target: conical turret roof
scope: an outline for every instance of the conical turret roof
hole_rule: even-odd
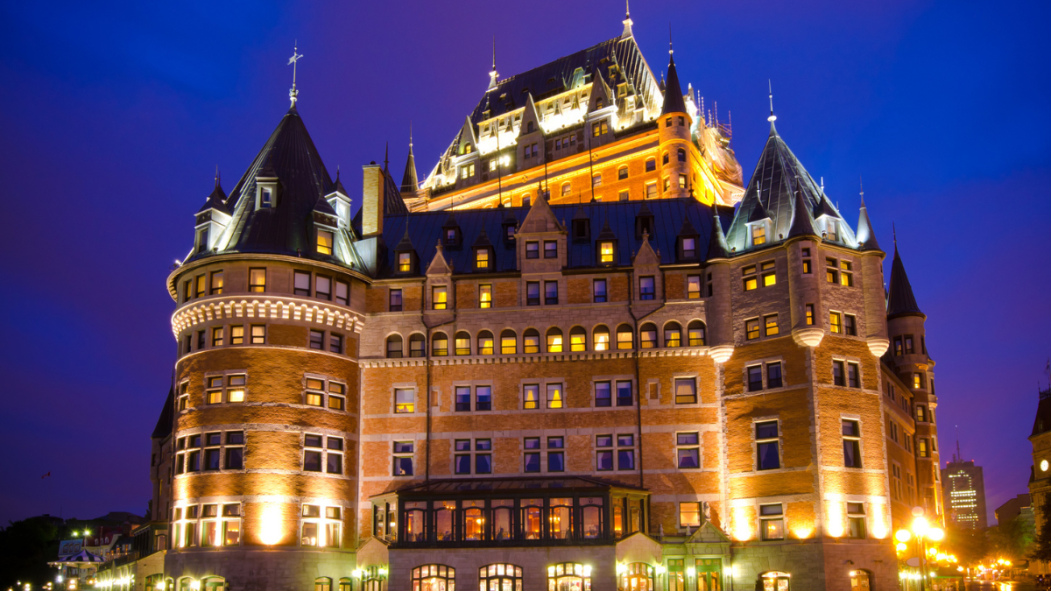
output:
[[[727,236],[727,244],[739,253],[747,248],[748,223],[764,211],[773,223],[772,231],[768,236],[768,244],[773,243],[790,235],[797,201],[795,193],[800,192],[801,201],[811,212],[819,207],[829,215],[842,219],[838,212],[777,132],[772,124],[770,134],[746,190]],[[846,223],[841,223],[841,242],[851,246],[855,244],[853,232]],[[758,214],[753,213],[758,209],[763,210]]]
[[[858,249],[864,251],[876,251],[881,250],[879,246],[868,215],[866,206],[862,194],[861,201],[857,233]]]
[[[712,231],[709,237],[709,241],[707,255],[708,260],[729,258],[729,254],[730,250],[723,232],[721,222],[715,205],[710,206],[711,215]]]
[[[225,202],[227,197],[221,186],[219,175],[217,172],[215,179],[215,185],[213,190],[197,213],[201,213],[210,209],[214,209],[223,213],[230,214]]]
[[[400,192],[414,192],[418,190],[419,186],[418,178],[414,158],[412,142],[410,142],[407,160],[400,188]]]
[[[888,319],[903,316],[915,315],[925,317],[918,305],[895,242],[894,256],[891,273],[887,309]]]
[[[674,61],[673,55],[670,55],[667,78],[664,89],[664,98],[662,110],[662,115],[672,113],[686,113],[686,108]]]

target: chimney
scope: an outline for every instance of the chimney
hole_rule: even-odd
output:
[[[374,162],[363,166],[363,176],[362,227],[363,237],[381,234],[383,229],[383,200],[384,182],[382,168]]]

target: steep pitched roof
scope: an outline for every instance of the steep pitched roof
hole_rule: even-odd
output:
[[[197,213],[201,213],[210,209],[214,209],[223,213],[230,214],[225,202],[227,197],[221,186],[218,172],[215,179],[215,185],[213,190]]]
[[[878,243],[869,218],[864,200],[863,193],[861,197],[859,219],[857,229],[857,238],[859,250],[866,251],[881,250]]]
[[[419,185],[414,158],[412,141],[410,142],[408,155],[404,172],[400,188],[400,192],[414,192],[419,189]]]
[[[892,264],[887,309],[888,319],[910,315],[925,316],[919,308],[895,242],[894,258]]]
[[[1033,428],[1030,437],[1036,436],[1051,430],[1051,391],[1041,391],[1037,412],[1034,422]]]
[[[318,152],[295,106],[286,113],[235,187],[226,203],[231,210],[232,221],[217,242],[217,253],[233,252],[281,254],[306,257],[349,266],[353,257],[348,260],[339,254],[350,252],[354,248],[348,243],[346,249],[336,249],[333,255],[317,254],[312,238],[311,215],[317,204],[319,195],[331,194],[334,186]],[[256,182],[257,177],[276,177],[279,184],[276,207],[257,210],[255,206]]]
[[[173,417],[175,400],[174,385],[170,388],[163,407],[151,436],[154,439],[163,439],[171,434],[173,427]]]
[[[673,54],[670,54],[667,79],[665,87],[662,114],[677,113],[686,113],[686,108],[674,61]]]
[[[773,229],[768,238],[768,245],[790,235],[794,215],[797,191],[801,193],[802,201],[811,212],[819,208],[842,221],[842,217],[792,152],[771,123],[771,131],[749,183],[727,236],[728,245],[737,251],[743,251],[747,245],[747,223],[752,219],[754,210],[762,207],[773,222]],[[847,223],[841,223],[841,241],[851,247],[855,244],[854,234]]]

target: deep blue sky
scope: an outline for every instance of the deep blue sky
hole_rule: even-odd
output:
[[[0,523],[44,512],[86,518],[118,509],[144,513],[149,495],[149,437],[167,391],[175,346],[168,322],[173,305],[163,286],[171,264],[191,247],[193,215],[210,190],[216,164],[229,191],[287,108],[292,43],[300,41],[300,111],[330,171],[341,164],[347,188],[359,202],[362,163],[382,160],[384,141],[391,141],[392,169],[402,170],[411,119],[421,175],[426,174],[487,87],[492,34],[497,36],[498,69],[504,77],[620,34],[621,3],[541,0],[526,6],[487,2],[255,2],[103,3],[0,2],[0,194],[4,219],[0,260],[0,409]],[[927,343],[937,365],[942,458],[948,458],[958,424],[963,454],[985,467],[990,511],[1026,487],[1030,461],[1028,440],[1049,343],[1048,187],[1051,182],[1051,40],[1046,31],[1051,5],[1045,2],[805,2],[660,0],[634,4],[635,35],[654,70],[665,68],[668,24],[673,21],[678,71],[734,124],[733,146],[749,176],[767,135],[767,78],[773,79],[779,132],[854,224],[860,174],[881,246],[890,250],[892,221],[921,307],[929,315]]]

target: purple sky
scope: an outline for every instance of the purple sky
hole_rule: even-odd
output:
[[[402,170],[411,119],[421,177],[428,172],[487,87],[494,32],[500,75],[511,75],[620,34],[624,8],[617,2],[539,1],[529,6],[473,1],[465,2],[280,3],[268,2],[92,3],[0,2],[0,159],[5,249],[0,258],[0,369],[3,406],[0,418],[0,523],[44,512],[87,518],[118,509],[144,513],[149,493],[149,437],[166,394],[175,348],[168,320],[174,307],[163,286],[171,264],[191,247],[193,214],[210,191],[216,164],[229,191],[286,110],[292,43],[300,41],[300,111],[330,171],[342,165],[346,187],[359,202],[362,164],[382,160],[384,141],[391,141],[392,169]],[[1048,232],[1051,153],[1049,4],[968,2],[712,2],[653,0],[634,6],[635,36],[656,72],[667,66],[667,27],[672,20],[680,78],[698,88],[724,121],[732,111],[734,149],[749,176],[767,135],[767,78],[773,79],[779,132],[853,224],[857,216],[858,176],[864,176],[867,202],[881,244],[890,250],[892,221],[920,306],[929,315],[927,343],[937,364],[941,452],[947,460],[958,424],[963,455],[985,467],[989,511],[1026,488],[1030,463],[1027,439],[1050,346]]]

